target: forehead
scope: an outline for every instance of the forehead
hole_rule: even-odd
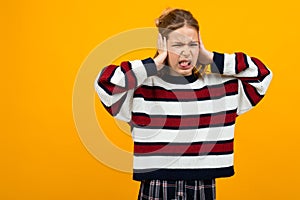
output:
[[[196,29],[191,27],[185,26],[184,26],[169,33],[168,38],[171,42],[183,42],[198,41],[198,33]]]

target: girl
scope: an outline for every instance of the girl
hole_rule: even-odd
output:
[[[234,172],[233,163],[233,151],[234,129],[236,117],[249,110],[259,102],[265,94],[272,77],[271,71],[258,59],[242,53],[227,54],[212,52],[206,50],[201,39],[198,22],[189,11],[178,9],[169,9],[160,16],[156,23],[159,32],[158,45],[158,51],[154,58],[124,62],[119,66],[111,65],[103,69],[96,79],[95,88],[104,106],[112,116],[130,123],[134,144],[133,180],[141,181],[138,199],[200,199],[211,200],[216,198],[215,185],[215,178],[232,176]]]

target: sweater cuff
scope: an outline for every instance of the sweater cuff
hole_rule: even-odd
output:
[[[211,71],[212,73],[216,73],[223,74],[224,70],[224,54],[223,54],[216,52],[212,52],[214,53],[213,58],[213,63],[211,65]]]
[[[155,63],[152,58],[149,58],[142,60],[142,62],[145,67],[147,74],[148,77],[157,74],[157,68]]]

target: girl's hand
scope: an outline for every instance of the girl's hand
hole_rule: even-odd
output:
[[[201,38],[200,31],[199,33],[199,53],[198,60],[200,63],[205,65],[213,63],[213,52],[211,52],[205,49],[204,45]]]
[[[166,59],[168,54],[167,49],[167,42],[165,37],[163,38],[161,34],[159,34],[158,39],[157,45],[158,51],[158,55],[153,59],[157,67],[157,69],[158,71],[163,68],[165,62],[165,58]]]

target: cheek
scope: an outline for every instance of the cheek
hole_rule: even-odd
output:
[[[193,59],[195,61],[197,61],[199,53],[199,49],[194,49],[193,51],[192,49]]]
[[[168,60],[170,65],[173,65],[178,62],[179,57],[180,56],[176,54],[171,52],[168,52]]]
[[[193,55],[193,56],[197,56],[199,53],[199,49],[197,48],[193,49],[191,49],[191,51]]]

